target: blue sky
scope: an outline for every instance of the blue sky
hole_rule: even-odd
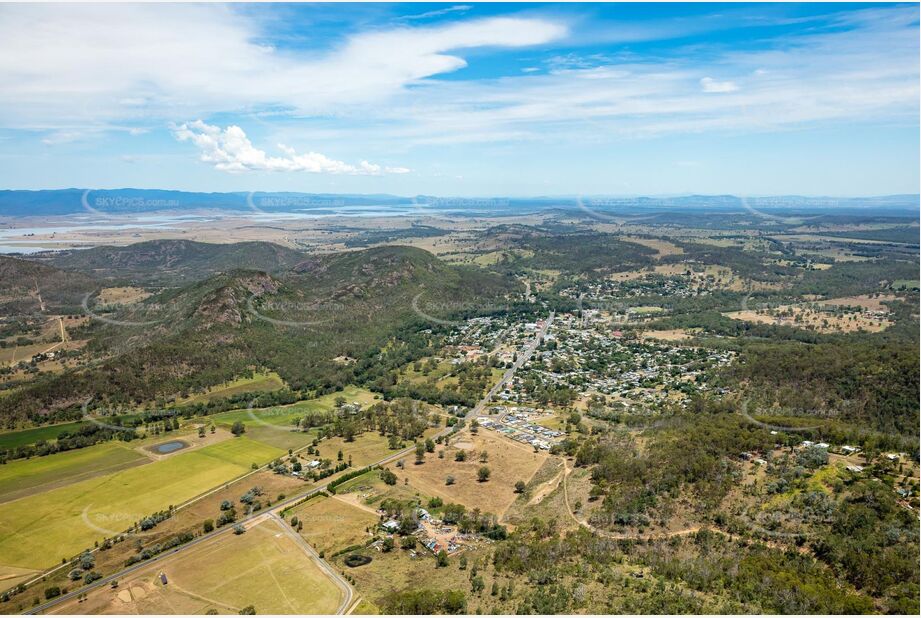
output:
[[[876,195],[919,191],[919,12],[917,4],[447,4],[179,5],[0,5],[0,188],[134,187],[216,191],[289,191],[458,195],[655,195],[687,193],[757,195]]]

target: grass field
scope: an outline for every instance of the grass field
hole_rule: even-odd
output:
[[[265,463],[283,454],[280,450],[243,437],[173,456],[151,464],[98,477],[47,492],[0,505],[0,564],[26,568],[48,567],[93,545],[95,541],[127,528],[146,515],[183,502],[249,471],[252,463]]]
[[[102,289],[99,294],[96,300],[96,305],[123,305],[136,303],[149,297],[151,294],[143,289],[129,286],[130,287],[111,287]]]
[[[73,431],[85,423],[79,422],[61,424],[44,426],[5,433],[0,434],[0,449],[13,449],[17,447],[33,444],[41,440],[50,441],[56,440],[60,433],[67,431]]]
[[[289,523],[295,515],[304,526],[299,532],[303,538],[317,550],[330,555],[336,551],[362,542],[369,539],[366,528],[377,524],[379,519],[372,508],[351,504],[340,498],[319,496],[285,513]]]
[[[397,550],[387,553],[373,552],[366,554],[372,557],[372,563],[355,568],[345,567],[343,561],[345,556],[336,557],[333,562],[355,580],[355,586],[365,600],[384,612],[387,596],[396,591],[427,589],[440,590],[464,590],[468,597],[468,613],[473,614],[482,601],[470,594],[470,569],[461,570],[458,558],[451,558],[447,567],[436,568],[434,558],[429,555],[422,554],[416,559],[411,558],[407,551]],[[486,584],[486,591],[490,590],[493,579],[488,575],[489,549],[485,548],[478,550],[468,550],[464,552],[470,564],[480,561],[481,566],[480,573]],[[487,591],[483,598],[492,600]],[[510,613],[506,610],[500,613]]]
[[[344,397],[349,403],[356,401],[366,406],[374,401],[374,395],[370,391],[349,385],[343,391],[314,399],[298,402],[294,404],[269,408],[261,408],[233,410],[210,417],[215,424],[229,427],[238,420],[244,423],[248,437],[284,450],[300,448],[310,443],[316,436],[315,432],[296,432],[291,430],[307,412],[330,411],[334,409],[336,397]]]
[[[494,435],[482,429],[477,436],[447,448],[443,459],[439,459],[436,454],[427,454],[424,464],[414,465],[414,456],[406,457],[404,470],[391,467],[401,479],[408,478],[411,486],[429,495],[441,497],[447,502],[456,502],[501,516],[515,500],[514,485],[519,479],[527,483],[548,456],[544,453],[534,453],[532,448]],[[477,480],[478,469],[484,465],[490,468],[491,476],[487,482],[481,483]],[[455,462],[456,446],[463,446],[468,455],[465,462]],[[488,460],[485,464],[480,462],[480,453],[488,452]],[[455,478],[454,485],[446,485],[446,478],[449,474]]]
[[[37,493],[122,469],[151,461],[126,444],[119,442],[109,442],[81,449],[30,459],[12,461],[0,467],[0,502],[6,502],[33,493]]]
[[[268,392],[281,389],[285,386],[284,382],[276,372],[259,372],[250,377],[241,378],[215,386],[202,393],[195,394],[177,401],[177,404],[183,405],[210,401],[210,400],[223,398],[242,393],[257,392]]]
[[[359,436],[352,442],[345,442],[343,438],[337,437],[325,440],[319,443],[318,448],[322,457],[336,461],[338,451],[342,449],[345,460],[352,456],[352,468],[359,468],[375,462],[394,452],[388,448],[388,439],[376,432],[365,432]]]
[[[237,614],[244,606],[253,605],[258,614],[329,614],[335,612],[341,600],[341,592],[328,577],[294,540],[283,532],[278,522],[269,520],[249,529],[242,535],[226,534],[144,569],[120,581],[117,590],[106,586],[91,592],[85,602],[70,601],[55,608],[54,613],[69,614],[203,614],[211,608],[222,614]],[[167,578],[168,584],[163,585],[159,578],[161,571]]]
[[[885,318],[863,312],[855,313],[836,313],[832,310],[814,310],[808,305],[787,305],[774,308],[769,311],[752,310],[723,313],[732,319],[755,323],[779,325],[811,330],[824,333],[847,333],[862,330],[868,332],[880,332],[890,326],[891,322]],[[832,305],[836,302],[851,300],[853,306],[858,306],[862,299],[855,297],[851,299],[838,299],[821,303],[826,306]],[[877,299],[866,299],[864,303],[871,304]]]

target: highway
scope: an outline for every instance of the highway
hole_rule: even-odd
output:
[[[190,548],[213,539],[220,535],[230,533],[234,525],[228,525],[210,533],[202,534],[191,541],[146,560],[125,568],[117,572],[24,611],[25,615],[39,614],[61,603],[121,579],[138,570],[149,566]],[[543,326],[509,369],[504,373],[502,377],[471,410],[467,415],[468,421],[482,413],[493,397],[509,383],[516,373],[534,354],[549,329],[556,313],[551,311]],[[306,492],[286,499],[274,505],[267,511],[253,513],[236,522],[243,525],[250,524],[258,518],[263,518],[267,515],[281,519],[277,514],[294,504],[319,493],[327,491],[328,483]],[[299,535],[295,534],[319,562],[326,572],[330,574],[339,586],[344,582],[331,566],[319,558],[315,551]],[[367,467],[381,466],[405,456],[415,451],[415,445],[393,453]],[[347,602],[343,602],[338,613],[343,613],[350,605],[352,597],[352,588],[345,583]],[[453,427],[446,427],[434,436],[439,437],[452,433]],[[290,532],[288,528],[282,520],[283,527]]]

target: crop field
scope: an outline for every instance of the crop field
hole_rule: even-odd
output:
[[[517,481],[521,480],[527,483],[548,456],[544,453],[535,453],[531,447],[493,435],[488,431],[480,430],[479,435],[470,437],[469,442],[459,442],[447,448],[443,459],[438,458],[437,454],[427,454],[423,464],[415,465],[413,455],[405,457],[405,470],[393,469],[398,476],[408,478],[410,485],[429,495],[441,497],[447,502],[456,502],[501,516],[515,500],[514,486]],[[479,468],[485,465],[490,469],[490,479],[480,483],[477,476]],[[468,454],[465,462],[455,462],[455,455],[461,445]],[[481,463],[480,457],[485,451],[488,455],[487,463]],[[454,484],[446,485],[446,479],[449,475],[455,478]]]
[[[72,451],[68,451],[42,457],[12,461],[0,467],[0,502],[7,502],[26,495],[45,491],[104,474],[150,462],[150,460],[126,444],[118,442],[110,442]]]
[[[17,447],[33,444],[41,440],[50,441],[54,441],[62,432],[69,431],[74,431],[85,423],[80,422],[58,424],[43,426],[0,434],[0,449],[13,449]]]
[[[81,614],[203,614],[212,609],[222,614],[236,614],[245,607],[253,604],[258,614],[329,614],[335,612],[341,600],[341,592],[316,563],[274,520],[268,520],[239,535],[225,534],[137,572],[122,580],[115,589],[105,586],[90,593],[84,602],[70,601],[55,608],[54,613]],[[167,584],[161,583],[160,572],[166,576]]]
[[[373,508],[356,504],[335,496],[331,497],[318,496],[287,512],[286,517],[289,522],[295,516],[304,527],[298,533],[318,551],[325,552],[327,556],[337,551],[370,539],[365,528],[378,524],[379,518]]]
[[[281,450],[241,437],[174,456],[148,465],[101,476],[47,492],[0,505],[0,565],[30,568],[48,567],[93,545],[95,541],[122,531],[146,515],[183,502],[249,471],[252,463],[263,464],[283,454]]]

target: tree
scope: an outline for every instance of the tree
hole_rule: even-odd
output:
[[[418,465],[423,463],[425,458],[426,449],[424,444],[418,443],[415,450],[416,457],[415,462]]]
[[[472,578],[471,583],[471,591],[475,593],[481,592],[485,587],[485,582],[482,577],[478,575]]]
[[[487,451],[483,451],[480,455],[479,461],[482,463],[487,463],[488,461],[488,453]]]
[[[209,533],[213,531],[214,529],[214,523],[212,519],[208,519],[203,522],[203,532],[205,533]]]
[[[234,422],[231,428],[231,432],[233,435],[238,437],[245,433],[245,426],[242,421],[238,421],[240,420]]]
[[[238,613],[240,615],[256,615],[256,611],[254,606],[252,605],[248,605],[240,610]]]
[[[245,527],[241,524],[237,524],[233,526],[233,531],[235,535],[240,535],[245,533],[246,531]]]
[[[435,443],[432,439],[427,439],[425,443],[425,448],[426,452],[431,453],[433,453],[435,449]]]
[[[402,549],[415,549],[417,541],[416,537],[412,536],[406,536],[402,538],[400,545]]]
[[[466,451],[462,450],[458,450],[455,455],[455,461],[460,462],[464,462],[466,459]]]
[[[391,537],[387,537],[383,540],[382,547],[382,551],[386,553],[391,551],[394,549],[395,543],[394,539]]]
[[[447,475],[445,481],[446,485],[450,486],[454,484],[455,482],[455,478],[451,475]]]
[[[519,494],[523,493],[525,491],[526,485],[524,481],[520,480],[515,483],[515,492]]]
[[[478,433],[479,423],[475,420],[474,419],[471,423],[470,429],[471,433],[475,435]]]
[[[479,482],[485,482],[489,480],[491,472],[488,466],[481,466],[479,469],[477,474]]]
[[[443,549],[438,552],[436,559],[436,566],[440,568],[448,566],[448,553]]]
[[[204,426],[202,426],[198,428],[198,434],[199,438],[204,438],[206,434]]]
[[[389,469],[383,469],[380,474],[381,479],[388,485],[396,485],[397,481],[397,475]]]

